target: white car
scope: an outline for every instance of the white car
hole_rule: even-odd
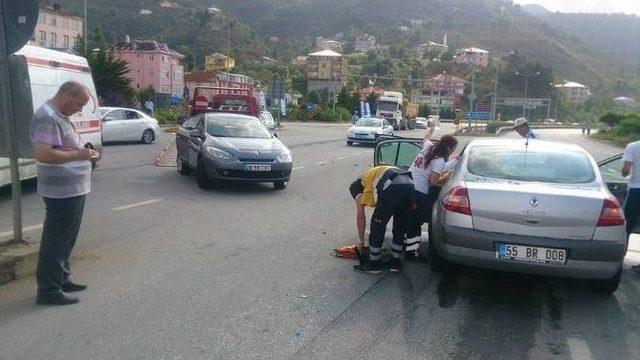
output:
[[[276,124],[274,119],[272,115],[269,111],[264,110],[260,112],[260,114],[259,118],[263,123],[269,130],[274,131],[275,129]]]
[[[351,146],[354,143],[375,143],[379,135],[393,135],[393,126],[385,119],[373,117],[375,118],[362,118],[352,126],[349,129],[347,133],[347,145]]]
[[[415,128],[417,128],[426,129],[428,125],[428,122],[427,118],[423,117],[416,117],[415,122]]]
[[[160,128],[157,120],[140,111],[134,109],[113,107],[99,107],[102,124],[102,138],[103,142],[140,141],[145,144],[149,144],[156,140],[160,133]]]

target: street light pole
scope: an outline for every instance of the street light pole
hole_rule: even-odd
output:
[[[88,39],[87,41],[88,35],[88,31],[87,12],[87,0],[84,0],[84,45],[85,53],[88,53]]]
[[[525,117],[526,113],[526,108],[528,104],[528,83],[529,77],[536,75],[540,75],[541,74],[538,70],[536,73],[528,74],[520,73],[519,71],[514,74],[516,75],[525,77],[525,85],[524,100],[522,116]]]

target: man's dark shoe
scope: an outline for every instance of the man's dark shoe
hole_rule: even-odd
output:
[[[61,288],[64,292],[77,292],[82,291],[87,289],[87,285],[83,285],[74,283],[73,282],[69,282],[62,285]]]
[[[42,295],[38,295],[36,303],[40,305],[66,305],[75,304],[79,302],[79,298],[71,297],[62,293],[56,293],[58,294]]]
[[[361,261],[360,264],[354,265],[354,270],[370,274],[379,274],[383,271],[383,267],[380,261]]]
[[[393,258],[391,261],[390,272],[399,273],[401,273],[403,270],[403,265],[401,260],[396,258]]]

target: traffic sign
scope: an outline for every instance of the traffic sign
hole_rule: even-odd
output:
[[[492,117],[490,112],[478,111],[474,111],[472,112],[466,112],[465,116],[467,120],[488,120]]]
[[[5,34],[6,42],[6,54],[10,55],[23,47],[32,36],[38,19],[38,0],[3,0],[1,2],[4,7],[4,18],[3,20],[6,32]]]

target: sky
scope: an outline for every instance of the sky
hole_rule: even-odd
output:
[[[514,0],[515,3],[520,4],[538,4],[543,6],[552,11],[569,12],[605,13],[623,13],[640,15],[640,0]]]

